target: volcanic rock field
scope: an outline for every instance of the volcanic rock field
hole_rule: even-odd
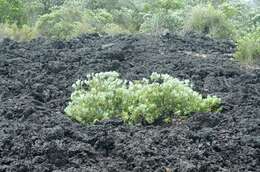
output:
[[[183,36],[168,34],[159,36],[143,35],[121,35],[113,36],[93,34],[88,34],[65,42],[48,40],[39,38],[27,43],[20,43],[7,39],[0,41],[0,172],[113,172],[223,172],[233,172],[260,171],[260,69],[248,69],[232,58],[236,46],[229,40],[216,40],[195,34],[190,34]],[[212,113],[195,113],[188,119],[180,122],[176,121],[168,125],[126,125],[119,119],[106,120],[93,125],[85,125],[77,123],[66,116],[64,110],[68,104],[72,90],[72,85],[76,80],[84,78],[90,73],[104,72],[107,71],[118,71],[124,79],[133,80],[149,76],[152,72],[165,73],[169,74],[180,79],[188,79],[194,84],[194,89],[204,95],[215,95],[222,99],[221,107],[223,111]]]

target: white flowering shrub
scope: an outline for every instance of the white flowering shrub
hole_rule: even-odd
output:
[[[166,74],[153,73],[150,78],[131,82],[119,78],[119,74],[115,72],[103,72],[105,73],[100,73],[89,75],[87,80],[79,80],[73,85],[74,91],[71,96],[71,100],[65,110],[65,112],[68,116],[77,121],[83,123],[92,123],[96,121],[117,117],[123,119],[126,123],[133,124],[144,121],[147,123],[151,124],[159,120],[170,121],[173,116],[187,116],[194,112],[208,112],[216,110],[216,109],[220,103],[220,99],[214,96],[208,96],[207,98],[203,98],[199,93],[192,90],[190,82],[186,80],[185,81],[181,81]]]

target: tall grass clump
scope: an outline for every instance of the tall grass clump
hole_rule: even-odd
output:
[[[249,33],[237,41],[237,50],[235,54],[235,57],[243,63],[252,65],[256,64],[260,65],[260,29],[259,27],[256,31]]]
[[[214,96],[209,96],[204,98],[197,92],[192,90],[191,85],[188,81],[181,81],[169,75],[153,73],[150,78],[131,82],[119,78],[119,74],[115,72],[103,72],[105,73],[100,73],[89,75],[87,80],[79,80],[73,85],[74,91],[71,96],[71,101],[64,111],[68,116],[77,121],[83,123],[92,123],[96,121],[117,117],[123,119],[126,123],[133,124],[141,122],[145,122],[151,124],[160,121],[171,121],[171,118],[178,116],[189,116],[193,112],[208,112],[217,110],[220,100],[220,99]]]
[[[30,27],[27,25],[23,25],[19,27],[15,24],[0,24],[0,37],[5,38],[9,38],[20,42],[21,41],[27,41],[32,40],[32,39],[37,37],[37,32],[34,28]]]
[[[186,19],[184,23],[184,31],[187,32],[193,32],[191,31],[199,32],[205,34],[206,34],[215,38],[231,38],[233,34],[233,28],[224,14],[220,10],[216,9],[211,5],[200,5],[193,7],[190,13]]]

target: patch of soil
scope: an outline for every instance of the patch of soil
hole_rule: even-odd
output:
[[[160,172],[191,172],[198,171],[202,172],[219,171],[259,171],[260,167],[260,69],[248,71],[243,70],[237,62],[230,59],[235,47],[230,41],[218,41],[196,35],[179,36],[171,34],[158,37],[121,35],[117,36],[100,36],[96,34],[82,36],[67,42],[58,41],[54,42],[43,39],[34,40],[28,43],[19,43],[6,39],[0,42],[0,172],[19,171],[19,172],[36,171],[47,172],[52,171],[59,172],[63,171],[72,172],[84,171],[97,172],[122,172],[126,171],[145,172],[155,171]],[[71,86],[77,79],[84,78],[88,73],[113,70],[120,72],[124,78],[131,80],[149,76],[152,72],[167,73],[182,79],[189,79],[195,84],[195,89],[203,94],[218,95],[222,100],[222,113],[196,113],[186,121],[169,126],[145,126],[141,125],[131,126],[124,125],[122,121],[116,119],[100,122],[96,125],[89,125],[85,126],[75,123],[65,116],[63,111],[67,104],[72,90]]]

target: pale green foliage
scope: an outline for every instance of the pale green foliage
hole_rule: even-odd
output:
[[[237,40],[249,33],[255,31],[259,26],[260,28],[260,7],[254,6],[249,5],[249,4],[242,0],[235,1],[231,1],[225,0],[225,1],[219,4],[218,4],[217,8],[228,18],[230,23],[233,27],[234,31],[233,39]]]
[[[192,90],[191,85],[188,81],[181,81],[166,74],[162,74],[153,73],[150,78],[132,82],[128,82],[119,78],[119,74],[115,72],[106,72],[89,75],[87,80],[83,81],[79,80],[73,85],[74,91],[71,96],[71,101],[65,110],[67,115],[79,122],[86,123],[92,123],[96,121],[116,117],[122,118],[127,123],[134,124],[143,121],[151,124],[159,120],[168,120],[175,116],[187,116],[194,112],[208,112],[216,110],[215,108],[219,105],[220,99],[214,96],[208,96],[207,98],[203,98],[200,94]]]
[[[236,35],[235,39],[239,39],[249,33],[253,32],[259,28],[260,26],[260,7],[256,8],[253,8],[248,6],[244,4],[236,4],[231,6],[236,10],[236,14],[231,17],[231,22],[234,27],[235,27],[236,31]]]
[[[238,40],[237,46],[237,50],[235,54],[235,57],[243,63],[250,64],[256,64],[260,65],[260,27],[259,29],[251,33],[249,33],[243,37]]]
[[[186,20],[185,22],[184,29],[186,32],[195,31],[210,35],[211,36],[217,38],[231,38],[233,33],[233,29],[226,17],[221,11],[216,9],[211,5],[204,6],[200,5],[193,7],[190,14]]]
[[[224,13],[226,17],[230,18],[235,16],[238,15],[239,10],[236,6],[231,4],[231,3],[226,2],[224,3],[223,3],[219,5],[219,9]]]
[[[0,24],[0,37],[6,38],[10,38],[17,41],[28,41],[36,37],[37,36],[37,32],[32,28],[26,25],[21,25],[23,26],[19,27],[15,24]]]
[[[121,34],[119,33],[129,34],[130,32],[128,30],[124,29],[118,25],[113,23],[108,23],[110,24],[106,24],[104,27],[103,32],[110,34]]]

